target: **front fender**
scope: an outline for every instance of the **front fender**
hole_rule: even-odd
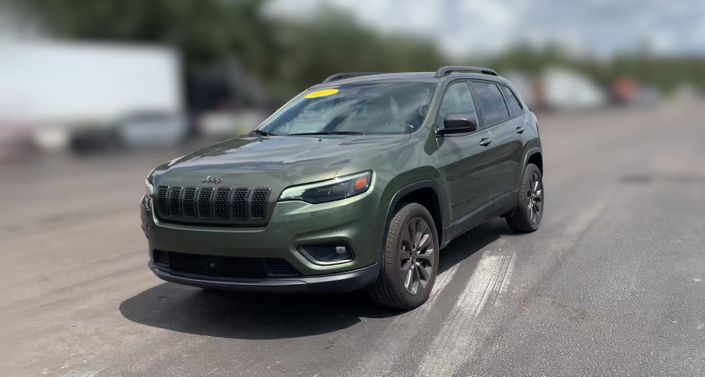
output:
[[[428,188],[433,190],[437,198],[439,203],[441,222],[436,225],[440,234],[448,222],[448,203],[447,198],[443,189],[439,171],[432,167],[423,167],[397,176],[385,186],[382,194],[380,203],[385,203],[386,207],[380,207],[380,219],[383,223],[377,228],[383,230],[380,236],[380,250],[384,250],[385,242],[385,238],[389,224],[401,199],[407,194],[420,189]]]

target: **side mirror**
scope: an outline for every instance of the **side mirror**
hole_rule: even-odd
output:
[[[446,117],[443,122],[444,127],[437,130],[437,133],[441,135],[447,134],[462,133],[466,133],[473,132],[477,130],[478,126],[475,120],[466,115],[458,114],[451,114]]]

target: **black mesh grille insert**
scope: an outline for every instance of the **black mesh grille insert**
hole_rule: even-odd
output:
[[[168,268],[174,273],[179,273],[220,278],[255,278],[276,277],[297,276],[301,274],[290,264],[286,260],[277,258],[260,258],[238,257],[215,256],[161,251],[157,250],[154,255],[165,253],[167,257],[159,258],[168,262]]]
[[[261,219],[265,218],[267,209],[267,201],[269,196],[270,190],[269,188],[256,188],[253,192],[250,209],[252,218],[257,219]]]
[[[228,201],[230,194],[230,188],[219,188],[217,189],[214,201],[215,216],[220,219],[228,219],[230,216],[230,210]]]
[[[232,211],[233,217],[237,220],[245,220],[248,218],[247,209],[247,201],[249,196],[250,190],[249,188],[236,188],[233,195],[232,207]]]
[[[169,190],[168,186],[159,186],[158,191],[158,208],[161,213],[168,214],[168,205],[167,198],[168,190]]]
[[[271,277],[275,277],[296,276],[300,274],[290,263],[283,259],[275,258],[264,258],[263,261],[265,268],[266,274]]]
[[[198,207],[198,212],[200,217],[211,217],[211,198],[213,191],[214,191],[212,187],[201,188],[199,192]]]
[[[171,214],[177,216],[181,215],[181,197],[182,187],[171,187],[171,189],[169,192],[169,208]]]
[[[188,187],[184,190],[183,201],[183,212],[185,216],[189,216],[193,217],[196,216],[196,194],[197,188],[193,187]]]

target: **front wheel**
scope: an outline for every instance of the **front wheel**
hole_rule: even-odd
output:
[[[439,257],[438,258],[439,243],[435,224],[431,215],[425,207],[416,203],[410,203],[403,206],[394,216],[390,222],[387,234],[382,269],[377,281],[370,289],[371,298],[380,305],[396,309],[408,310],[419,306],[427,300],[433,287],[437,273]]]
[[[521,184],[517,206],[513,210],[507,218],[507,222],[510,228],[516,232],[527,233],[536,231],[539,227],[543,216],[544,200],[544,190],[541,171],[535,164],[528,164],[525,169]]]

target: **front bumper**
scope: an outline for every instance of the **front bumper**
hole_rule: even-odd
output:
[[[329,203],[311,204],[299,201],[276,202],[268,224],[260,227],[234,227],[187,225],[162,222],[155,215],[152,202],[146,199],[141,207],[142,228],[148,239],[151,260],[150,267],[157,276],[167,281],[210,288],[241,290],[272,290],[279,291],[322,290],[348,291],[358,289],[375,281],[379,269],[378,264],[383,239],[384,221],[380,222],[377,193],[372,190],[355,197]],[[283,258],[299,272],[301,276],[254,279],[227,278],[228,280],[199,275],[174,274],[166,268],[153,263],[155,250],[211,256],[263,258]],[[341,243],[349,246],[353,254],[353,260],[336,264],[326,264],[318,263],[300,251],[302,245],[326,244]],[[330,288],[319,288],[326,285]]]
[[[302,276],[286,278],[244,279],[219,279],[173,273],[167,269],[158,266],[150,261],[149,266],[155,275],[163,280],[175,283],[211,289],[250,292],[351,292],[368,286],[374,282],[379,272],[377,264],[351,271],[334,274],[311,276]]]

